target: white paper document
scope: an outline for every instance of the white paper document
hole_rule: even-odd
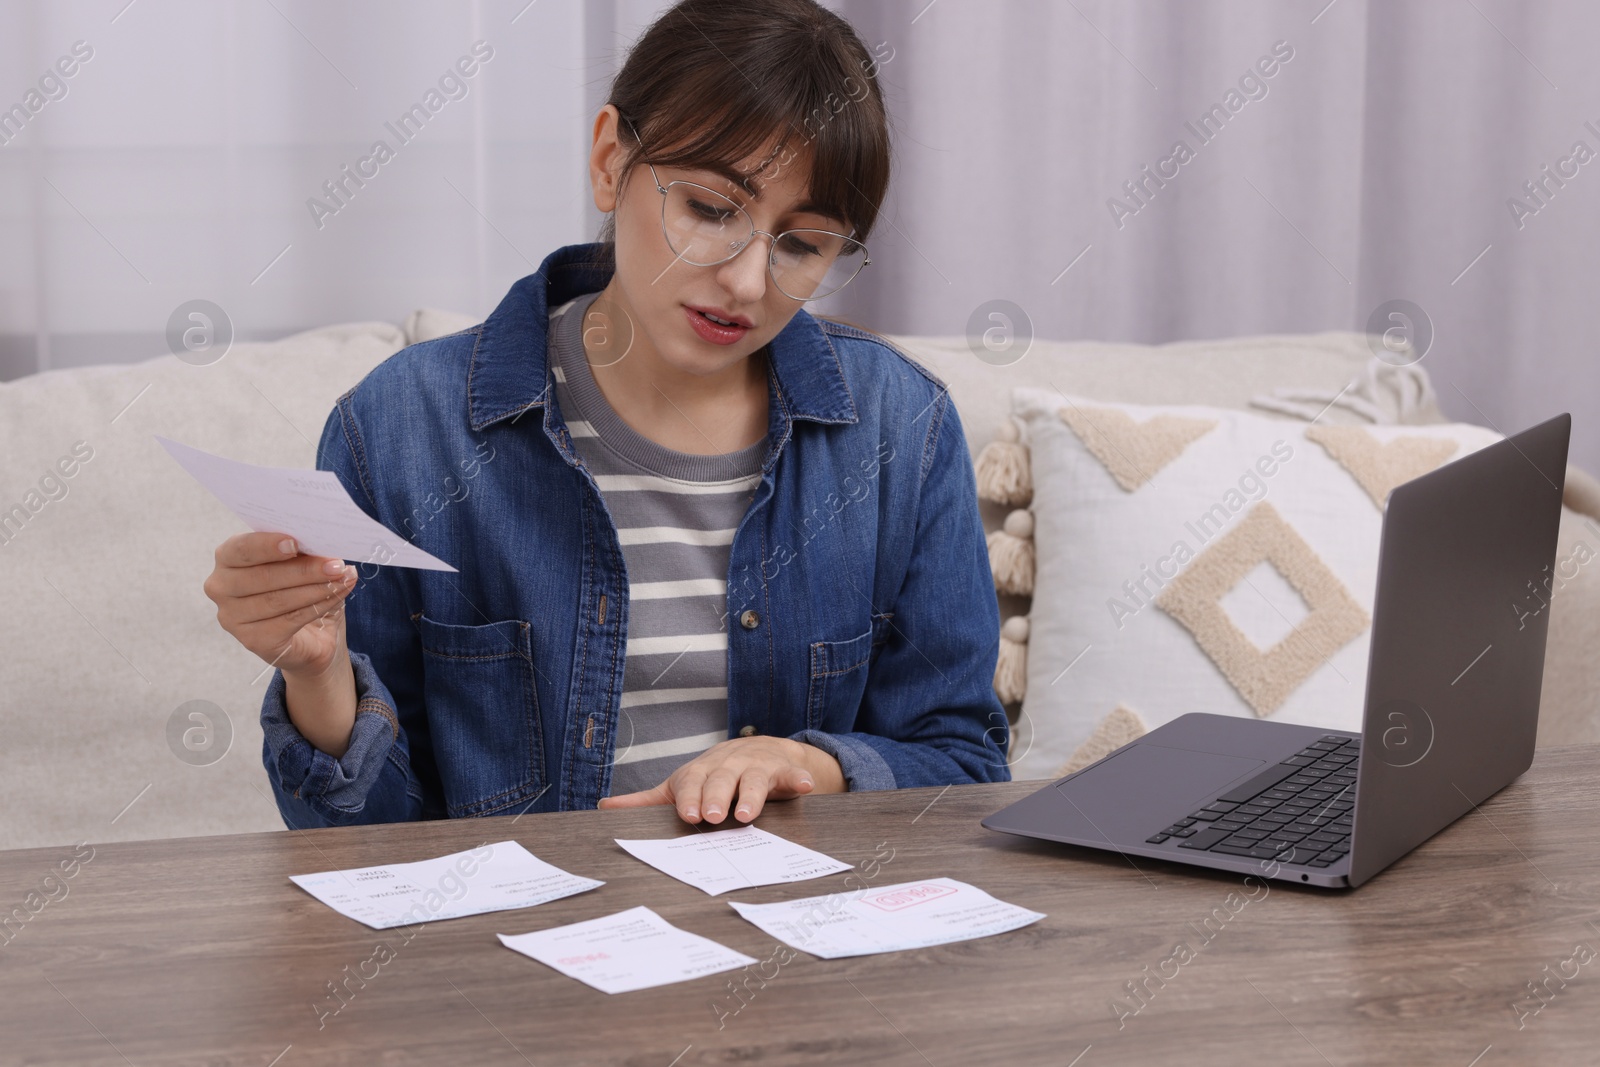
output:
[[[756,964],[757,960],[701,936],[673,926],[646,906],[640,906],[612,915],[545,930],[516,935],[497,935],[504,945],[605,993],[614,994],[663,985]]]
[[[616,840],[617,844],[636,858],[677,879],[714,896],[730,890],[811,879],[853,869],[850,865],[750,825],[735,828],[665,839]]]
[[[974,886],[948,878],[935,878],[878,888],[769,904],[729,903],[740,915],[773,937],[801,951],[827,959],[913,949],[990,936],[1025,926],[1046,917],[1039,913],[1000,901]]]
[[[257,466],[218,456],[157,435],[157,439],[181,466],[256,532],[281,532],[293,538],[305,554],[340,558],[352,562],[454,572],[456,568],[407,542],[361,510],[332,471]]]
[[[289,876],[291,881],[339,913],[377,929],[533,906],[599,887],[603,882],[571,874],[535,857],[516,841],[503,841],[433,859],[372,867]]]

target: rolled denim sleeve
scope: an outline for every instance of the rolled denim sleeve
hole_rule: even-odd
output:
[[[405,760],[389,760],[401,736],[393,700],[367,655],[351,652],[358,702],[354,727],[345,753],[338,759],[313,746],[298,730],[288,716],[283,673],[275,670],[260,711],[264,737],[264,761],[281,813],[291,828],[359,821],[394,821],[390,819],[358,819],[367,807],[375,786],[385,769],[404,772]]]
[[[861,737],[853,734],[832,734],[817,730],[806,730],[792,735],[791,739],[816,747],[832,756],[839,762],[848,791],[895,789],[898,781],[887,760],[874,747]]]
[[[344,603],[347,642],[355,681],[358,710],[345,754],[336,758],[310,744],[288,717],[282,671],[275,671],[262,702],[263,760],[280,812],[289,828],[409,821],[425,818],[424,789],[412,766],[412,744],[406,727],[421,715],[418,639],[408,620],[406,576],[403,570],[356,561],[359,581]],[[329,416],[318,447],[317,468],[335,472],[358,505],[376,520],[371,490],[362,477],[366,457],[356,457],[361,436],[355,420],[353,393],[346,393]]]
[[[850,791],[1011,780],[1008,762],[1009,721],[992,685],[999,648],[999,613],[976,493],[975,477],[962,426],[945,390],[929,405],[932,416],[919,470],[922,481],[913,547],[905,579],[894,604],[890,635],[871,668],[853,732],[802,731],[791,738],[825,750],[838,759]]]

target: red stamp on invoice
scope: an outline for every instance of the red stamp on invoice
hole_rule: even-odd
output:
[[[902,886],[863,898],[863,902],[884,911],[898,911],[931,900],[954,894],[958,891],[954,887],[929,883]]]
[[[572,966],[612,959],[610,955],[602,950],[590,953],[559,958],[556,963],[561,966]]]

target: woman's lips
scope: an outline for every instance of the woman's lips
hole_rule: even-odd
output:
[[[685,305],[685,312],[694,331],[704,340],[710,343],[720,345],[730,345],[739,341],[749,332],[750,328],[742,325],[732,325],[726,326],[713,321],[703,313]]]

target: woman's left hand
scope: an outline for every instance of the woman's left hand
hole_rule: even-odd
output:
[[[722,823],[737,797],[737,807],[732,810],[738,822],[749,823],[758,816],[767,799],[789,799],[809,793],[843,792],[847,786],[836,758],[816,747],[782,737],[759,736],[724,740],[676,770],[667,780],[652,789],[600,799],[601,809],[673,804],[684,821]]]

